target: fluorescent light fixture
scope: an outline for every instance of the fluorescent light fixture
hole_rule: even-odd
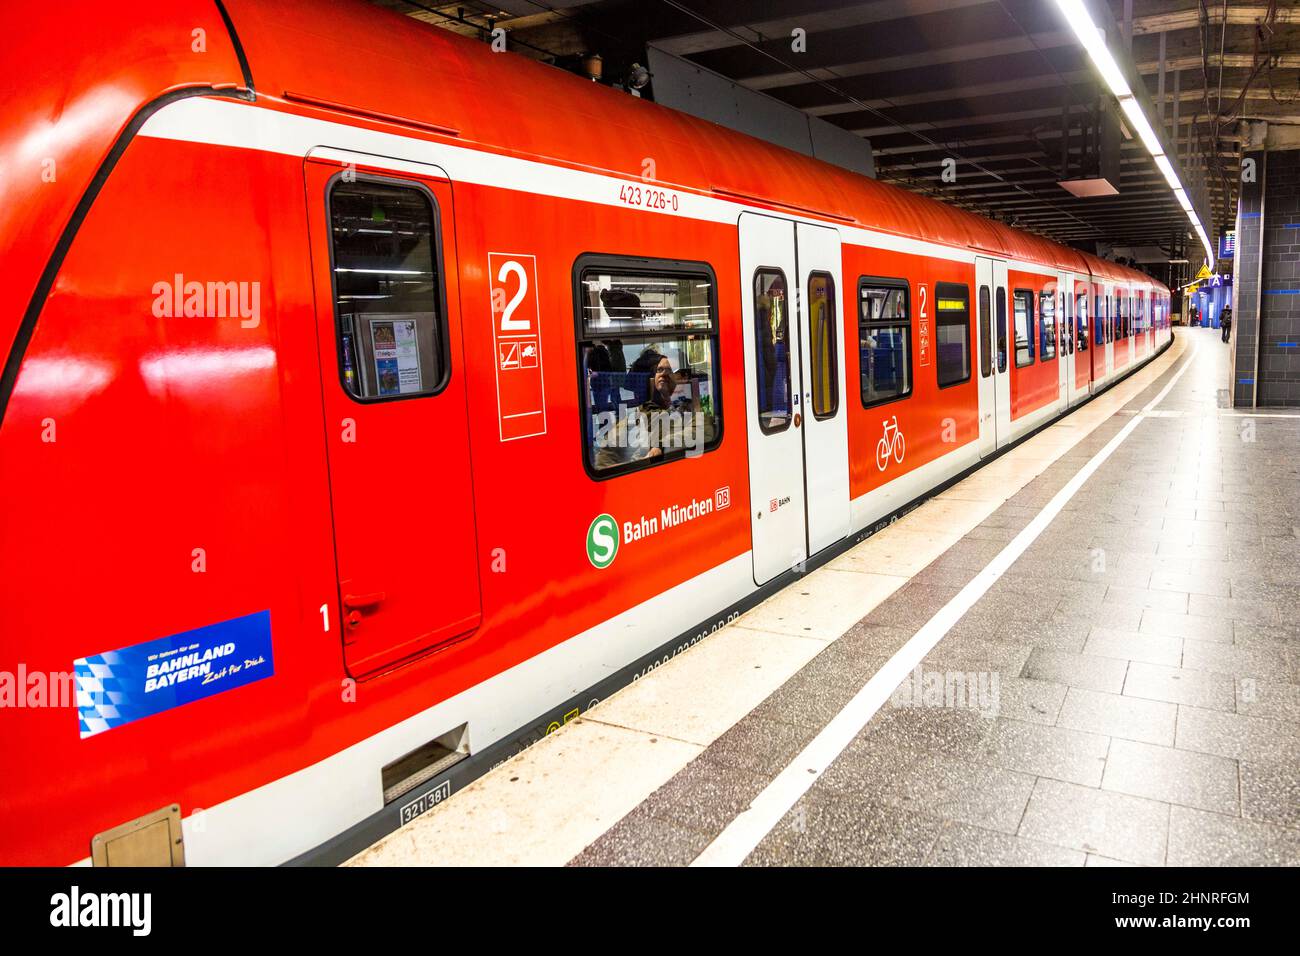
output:
[[[1103,33],[1096,25],[1082,0],[1057,0],[1057,4],[1064,14],[1080,42],[1087,52],[1109,87],[1116,96],[1131,95],[1131,91],[1118,65],[1106,45]]]
[[[1129,120],[1133,131],[1137,134],[1153,157],[1164,156],[1164,150],[1159,138],[1147,119],[1139,102],[1132,96],[1120,97],[1120,106]]]
[[[1214,249],[1174,168],[1166,156],[1158,136],[1151,126],[1118,64],[1106,44],[1104,32],[1095,23],[1084,0],[1054,0],[1109,90],[1118,100],[1133,129],[1141,140],[1170,186],[1204,247],[1208,262],[1212,267],[1215,261]]]
[[[1167,156],[1163,154],[1155,157],[1155,164],[1170,186],[1176,191],[1181,190],[1181,185],[1176,172]]]

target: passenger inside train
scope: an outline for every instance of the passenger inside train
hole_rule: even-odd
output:
[[[583,330],[592,337],[580,345],[589,423],[587,463],[590,470],[604,477],[676,457],[701,453],[719,438],[714,355],[712,284],[704,274],[657,276],[584,270]]]

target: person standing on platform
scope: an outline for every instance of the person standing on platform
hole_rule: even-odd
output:
[[[1220,319],[1222,332],[1222,341],[1226,343],[1229,342],[1232,323],[1232,310],[1230,305],[1225,305],[1222,310]]]

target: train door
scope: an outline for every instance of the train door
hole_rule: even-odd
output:
[[[1011,439],[1010,354],[1008,267],[1006,262],[993,260],[994,295],[994,341],[996,401],[997,444],[999,448],[1009,443]]]
[[[740,216],[739,229],[743,325],[747,378],[746,396],[754,582],[762,584],[807,558],[800,374],[795,333],[799,324],[790,320],[794,297],[791,285],[798,277],[793,221],[745,213]]]
[[[1144,345],[1143,352],[1144,356],[1152,353],[1154,346],[1154,321],[1156,310],[1155,299],[1151,291],[1147,290],[1144,294],[1144,322],[1143,339]]]
[[[374,158],[329,151],[330,161],[308,159],[305,168],[328,462],[340,604],[321,608],[328,629],[341,633],[347,673],[362,678],[463,637],[479,625],[481,612],[463,368],[451,184],[437,167],[397,174],[365,168]]]
[[[1105,290],[1106,297],[1105,354],[1104,376],[1106,381],[1110,380],[1114,371],[1115,339],[1117,300],[1118,290],[1112,285],[1106,285]]]
[[[1073,337],[1071,363],[1072,370],[1069,377],[1071,406],[1083,401],[1090,394],[1092,377],[1091,360],[1092,350],[1090,321],[1091,309],[1090,285],[1084,280],[1079,280],[1074,284]]]
[[[976,319],[979,348],[979,447],[982,458],[1010,440],[1010,375],[1008,365],[1007,263],[983,257],[976,257]]]
[[[803,427],[808,553],[813,555],[848,535],[850,529],[849,466],[848,455],[845,358],[844,353],[844,324],[839,313],[843,295],[841,268],[842,260],[839,232],[831,228],[800,223],[796,225],[796,258],[799,274],[797,305],[803,386]]]
[[[1055,294],[1056,328],[1052,331],[1056,338],[1058,375],[1058,398],[1063,407],[1068,407],[1070,403],[1070,383],[1073,373],[1072,346],[1072,301],[1073,297],[1070,293],[1074,286],[1073,273],[1062,273],[1058,275],[1057,290]]]
[[[1104,383],[1106,371],[1107,303],[1104,285],[1100,282],[1093,282],[1091,295],[1093,306],[1092,323],[1093,327],[1091,341],[1092,350],[1090,359],[1091,371],[1090,387],[1091,393],[1095,394]]]
[[[847,535],[849,528],[848,463],[842,323],[838,316],[841,264],[838,233],[831,229],[804,225],[776,217],[745,213],[740,217],[739,228],[743,322],[747,376],[746,395],[754,581],[761,585],[805,560],[808,555]]]

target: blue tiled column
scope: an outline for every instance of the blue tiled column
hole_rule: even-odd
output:
[[[1234,349],[1233,395],[1235,406],[1300,406],[1300,150],[1247,153],[1256,162],[1256,183],[1243,183],[1239,206],[1236,269],[1237,306],[1234,310]]]

